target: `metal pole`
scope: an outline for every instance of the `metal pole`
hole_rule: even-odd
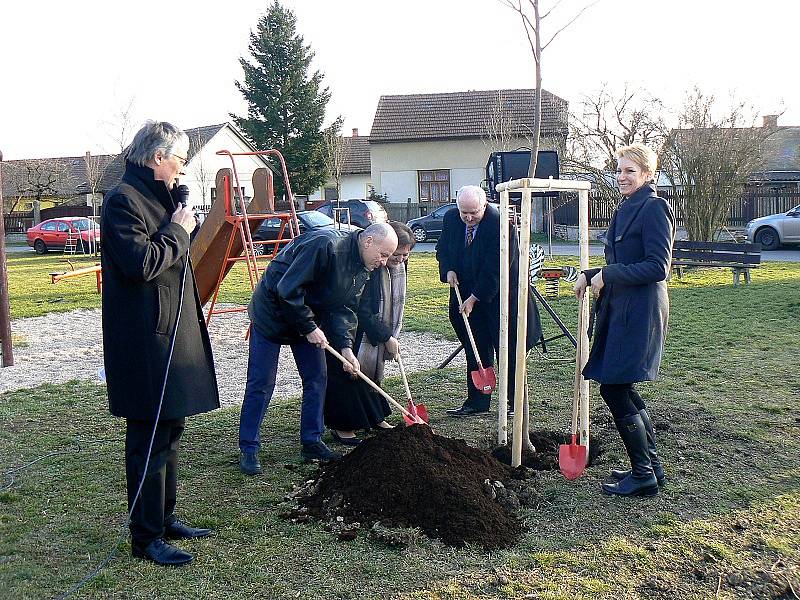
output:
[[[2,191],[2,164],[3,156],[0,150],[0,335],[2,347],[2,367],[13,366],[14,362],[11,335],[10,312],[8,297],[7,272],[5,244],[5,237],[4,218],[5,212]]]

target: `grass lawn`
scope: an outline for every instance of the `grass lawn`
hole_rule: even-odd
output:
[[[81,598],[398,598],[467,600],[481,598],[587,599],[596,598],[795,598],[800,574],[800,373],[797,368],[800,310],[800,264],[767,263],[754,272],[752,285],[733,288],[729,270],[694,271],[670,283],[671,318],[661,380],[638,386],[650,407],[670,483],[651,500],[602,497],[598,486],[610,469],[623,463],[624,451],[593,385],[592,430],[602,454],[580,479],[569,483],[557,472],[543,472],[529,481],[535,501],[522,511],[527,530],[517,547],[489,554],[478,548],[452,549],[425,538],[405,549],[385,548],[361,534],[354,542],[341,542],[317,523],[296,525],[280,517],[283,495],[314,472],[298,460],[298,400],[275,402],[264,424],[263,477],[241,476],[236,465],[238,410],[227,409],[189,419],[183,445],[179,495],[179,513],[194,525],[215,527],[216,537],[179,544],[196,553],[196,562],[185,568],[166,570],[131,558],[127,540],[108,567],[76,595]],[[108,416],[104,387],[75,381],[6,393],[0,401],[0,513],[0,588],[3,598],[55,597],[93,569],[113,547],[125,516],[122,421]],[[60,261],[59,256],[9,258],[12,312],[15,318],[100,304],[91,279],[52,286],[46,276]],[[548,359],[535,352],[529,363],[535,429],[563,431],[569,426],[574,352],[564,343],[553,342]],[[489,448],[495,436],[491,419],[453,420],[443,415],[462,393],[464,374],[455,368],[412,375],[411,388],[429,408],[435,432]],[[440,284],[433,255],[415,254],[412,258],[406,328],[452,336],[446,315],[446,288]],[[241,270],[226,280],[223,301],[244,301],[250,293]],[[565,285],[552,305],[568,324],[574,324],[577,304]],[[403,397],[399,381],[388,381],[388,392]],[[564,257],[557,264],[577,264],[577,258]],[[555,329],[548,317],[542,316],[549,334]],[[8,471],[45,457],[21,471]]]

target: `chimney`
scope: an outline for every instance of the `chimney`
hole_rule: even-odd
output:
[[[352,128],[352,137],[358,137],[358,128]]]
[[[772,114],[774,115],[765,115],[762,117],[763,121],[763,127],[775,128],[778,127],[778,121],[779,115]]]

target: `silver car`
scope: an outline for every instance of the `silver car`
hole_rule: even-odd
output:
[[[746,228],[747,240],[751,242],[760,243],[763,250],[776,250],[783,244],[800,244],[800,206],[797,206],[785,213],[775,214],[755,219],[747,223]]]

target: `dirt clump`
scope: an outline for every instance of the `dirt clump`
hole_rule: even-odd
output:
[[[513,469],[500,463],[486,452],[469,446],[463,441],[437,435],[427,426],[415,425],[410,427],[398,427],[367,439],[341,460],[321,467],[316,478],[306,482],[291,495],[300,506],[290,514],[292,519],[301,522],[311,517],[323,520],[342,538],[341,533],[362,526],[370,530],[370,536],[380,540],[406,542],[416,536],[397,533],[403,529],[415,530],[457,547],[470,543],[493,549],[511,547],[522,533],[522,525],[516,513],[520,503],[513,490],[526,475],[524,469]]]
[[[535,471],[559,470],[559,445],[564,444],[569,444],[571,439],[569,434],[561,432],[541,430],[530,431],[530,439],[536,451],[532,453],[523,446],[522,457],[522,465]],[[495,447],[492,451],[492,455],[500,462],[511,465],[511,444]],[[601,441],[594,436],[590,435],[589,448],[589,455],[587,465],[591,465],[596,458],[603,450]]]

